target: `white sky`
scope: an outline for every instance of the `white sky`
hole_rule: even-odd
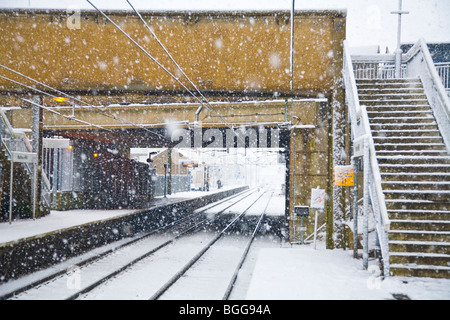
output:
[[[398,9],[398,0],[295,0],[295,10],[310,9],[347,9],[347,38],[351,47],[375,45],[380,45],[383,53],[387,45],[392,53],[396,46],[397,16],[389,13]],[[404,15],[403,22],[402,42],[412,43],[423,37],[428,42],[450,42],[450,0],[403,0],[403,10],[410,11],[409,15]],[[174,11],[181,10],[290,10],[292,0],[223,0],[219,1],[205,0],[132,0],[133,5],[140,10]],[[0,8],[49,8],[66,9],[74,6],[83,9],[91,9],[90,5],[84,0],[0,0]],[[128,5],[125,0],[91,0],[95,5],[102,9],[129,9]]]

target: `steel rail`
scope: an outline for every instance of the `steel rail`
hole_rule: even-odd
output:
[[[239,273],[247,257],[249,252],[257,233],[258,233],[262,223],[265,217],[267,209],[271,201],[273,194],[273,192],[272,192],[269,199],[263,212],[260,216],[256,226],[248,243],[243,253],[239,262],[231,279],[223,297],[222,300],[228,300],[234,287]]]
[[[119,250],[132,245],[162,231],[169,232],[183,224],[186,220],[198,218],[203,212],[230,200],[242,195],[249,191],[246,190],[237,194],[219,201],[209,208],[194,214],[192,214],[147,232],[130,241],[83,260],[73,266],[81,268],[91,263],[99,260],[106,256]],[[25,285],[1,296],[0,295],[0,300],[6,300],[33,288],[43,284],[55,278],[62,276],[67,273],[66,269],[54,272],[49,275]],[[198,223],[193,227],[197,227],[191,232],[194,232],[198,227]],[[177,237],[184,235],[180,233]],[[200,222],[204,223],[207,219]],[[243,197],[238,202],[244,199]],[[169,244],[168,242],[164,246]]]
[[[192,226],[191,226],[184,230],[173,238],[156,247],[135,259],[118,269],[81,290],[67,298],[66,300],[72,300],[76,299],[80,296],[92,290],[113,277],[129,268],[135,264],[150,256],[168,245],[174,242],[180,238],[188,234],[193,233],[199,229],[205,222],[210,220],[207,218]],[[218,214],[222,213],[230,207],[243,200],[255,192],[253,192],[248,195],[240,199],[231,205],[220,211]],[[197,218],[196,214],[193,218]]]
[[[154,294],[148,300],[156,300],[159,298],[174,284],[199,260],[230,228],[234,226],[236,222],[240,220],[246,213],[265,193],[264,192],[249,206],[241,213],[230,222],[227,226],[198,253],[180,270],[170,279]]]

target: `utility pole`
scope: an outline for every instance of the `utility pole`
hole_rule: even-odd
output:
[[[172,193],[172,153],[173,149],[174,148],[170,147],[168,149],[168,179],[167,188],[167,192],[170,196]]]
[[[395,77],[397,78],[401,78],[402,53],[401,46],[401,29],[402,15],[405,14],[409,14],[409,11],[402,11],[402,0],[399,0],[398,5],[398,11],[392,11],[391,14],[397,14],[398,16],[398,20],[397,41],[397,48],[395,52]]]
[[[43,109],[38,106],[42,104],[42,98],[39,96],[34,96],[32,101],[36,103],[36,105],[32,105],[32,110],[33,115],[32,120],[32,152],[37,154],[37,163],[33,165],[38,167],[34,169],[35,174],[34,175],[32,192],[33,202],[33,219],[39,217],[43,214],[42,209],[40,205],[41,194],[42,190],[42,183],[41,185],[42,177],[42,149],[43,139],[42,135],[43,129]]]

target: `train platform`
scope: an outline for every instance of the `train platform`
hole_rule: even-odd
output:
[[[318,242],[316,250],[312,245],[292,245],[286,244],[280,248],[264,248],[259,251],[245,299],[252,300],[446,300],[450,299],[450,279],[402,277],[382,277],[377,261],[370,261],[368,270],[363,269],[361,260],[353,259],[353,251],[344,249],[326,250],[324,242]]]
[[[136,210],[74,210],[61,212],[53,211],[47,216],[34,220],[16,220],[11,223],[7,222],[0,223],[0,264],[2,268],[0,272],[0,283],[19,276],[47,267],[101,246],[129,237],[136,233],[143,232],[159,226],[160,223],[167,223],[181,215],[240,192],[249,188],[247,187],[229,187],[218,190],[212,190],[208,192],[186,192],[155,198],[149,208]]]
[[[9,224],[9,222],[0,222],[0,247],[10,242],[22,241],[26,239],[62,231],[63,230],[112,219],[116,219],[137,213],[144,210],[130,209],[123,209],[121,210],[80,210],[58,211],[52,211],[49,215],[36,220],[26,219],[16,220]],[[235,189],[235,187],[229,187],[218,190],[212,190],[208,192],[198,191],[186,192],[182,192],[169,195],[165,198],[163,196],[155,197],[152,202],[150,208],[181,202],[191,199],[200,198]]]

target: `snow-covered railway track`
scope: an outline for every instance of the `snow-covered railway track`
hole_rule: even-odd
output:
[[[220,299],[227,300],[230,296],[241,268],[247,256],[254,239],[260,228],[273,193],[271,195],[264,210],[259,217],[250,237],[245,237],[225,236],[247,212],[265,193],[263,193],[242,212],[237,216],[201,250],[181,269],[160,288],[149,300],[162,299],[211,299],[216,300]]]
[[[204,212],[210,209],[224,204],[228,204],[220,213],[253,194],[255,191],[245,191],[237,195],[232,196],[208,206],[178,220],[147,233],[138,236],[131,240],[85,259],[74,265],[69,269],[65,268],[51,273],[45,277],[34,280],[1,296],[0,299],[69,299],[73,299],[92,290],[109,279],[125,271],[129,268],[179,239],[197,230],[210,221],[203,216]]]

